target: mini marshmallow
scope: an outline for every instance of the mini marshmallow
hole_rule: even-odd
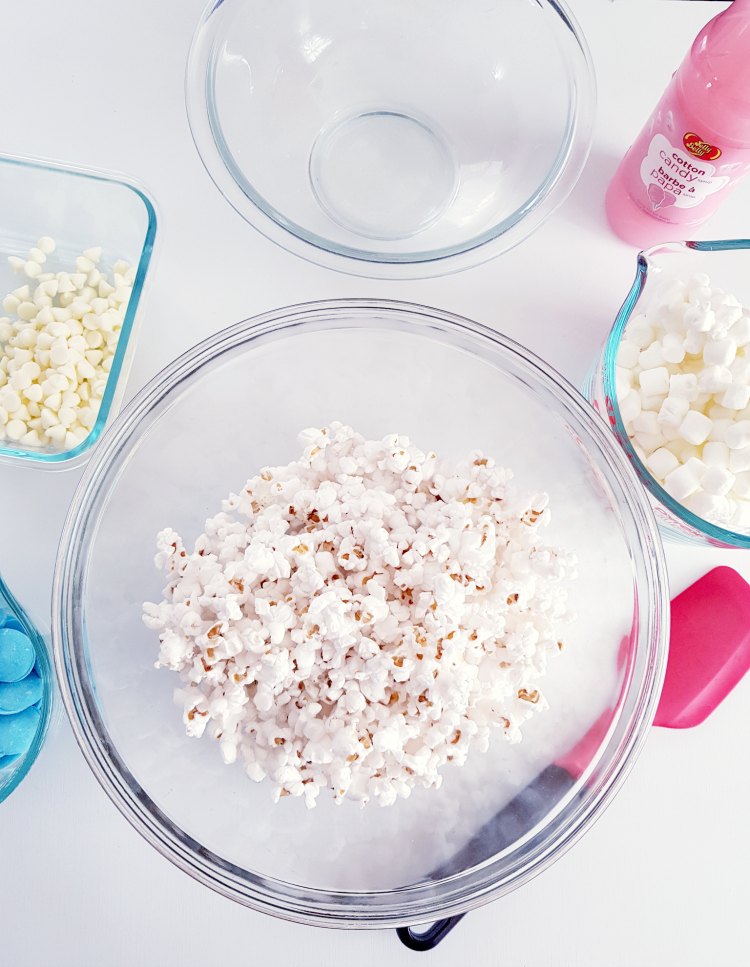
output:
[[[619,400],[619,405],[621,418],[626,425],[630,424],[642,411],[641,397],[637,391],[630,391],[623,398]]]
[[[701,458],[708,467],[717,466],[725,468],[730,465],[730,455],[734,453],[740,454],[744,451],[730,451],[725,442],[713,441],[705,444],[703,448]],[[731,468],[734,473],[734,467]]]
[[[731,327],[729,331],[729,336],[734,340],[738,347],[743,347],[750,344],[750,315],[746,311],[741,314],[739,318]]]
[[[703,491],[711,495],[725,496],[731,491],[735,480],[735,475],[724,467],[718,466],[711,466],[706,469],[701,478],[700,484]]]
[[[660,431],[665,441],[669,442],[679,440],[681,444],[685,441],[679,436],[678,427],[668,424],[660,423]]]
[[[624,338],[619,344],[617,356],[617,366],[628,369],[632,369],[638,365],[639,357],[641,351],[636,344]]]
[[[653,342],[654,336],[654,331],[644,316],[636,316],[628,323],[627,330],[627,338],[632,343],[640,350],[644,349]]]
[[[664,365],[646,370],[642,370],[639,376],[639,384],[643,394],[651,396],[660,395],[666,395],[670,389],[670,375],[668,370]]]
[[[679,426],[678,431],[681,437],[691,444],[696,446],[705,442],[708,438],[713,425],[711,420],[704,414],[694,410],[690,410],[685,417]]]
[[[703,359],[706,365],[715,365],[725,367],[729,367],[736,357],[737,346],[733,339],[729,336],[719,339],[707,341],[703,349]]]
[[[699,393],[716,394],[720,393],[732,384],[732,375],[728,367],[716,365],[711,365],[706,367],[698,373],[698,387]]]
[[[723,335],[731,334],[731,330],[736,323],[742,318],[743,312],[741,306],[725,302],[715,310],[716,320],[715,332],[725,334]]]
[[[750,385],[744,384],[730,384],[719,398],[720,404],[724,407],[731,410],[744,410],[750,403]]]
[[[688,444],[681,440],[681,445],[676,453],[681,463],[685,464],[692,460],[700,458],[701,450],[694,445]]]
[[[732,473],[737,474],[750,470],[750,446],[737,449],[728,450],[728,459],[724,465],[728,465]]]
[[[662,481],[679,466],[679,461],[677,457],[667,449],[662,447],[657,449],[646,458],[645,463],[647,467],[657,480]]]
[[[662,341],[662,355],[665,362],[672,364],[679,364],[684,360],[685,356],[684,342],[683,338],[674,332],[666,332]]]
[[[696,492],[700,485],[700,476],[697,472],[692,460],[671,471],[664,479],[664,488],[672,497],[681,502]]]
[[[725,442],[728,431],[734,423],[734,421],[730,419],[722,419],[720,418],[712,420],[712,428],[709,437],[709,441],[714,441]]]
[[[685,327],[691,332],[696,333],[707,333],[715,326],[715,313],[710,308],[704,308],[700,305],[691,305],[685,311],[683,319]]]
[[[651,433],[643,432],[634,434],[633,440],[644,454],[648,454],[661,447],[667,442],[662,433]]]
[[[738,355],[729,367],[733,382],[738,383],[746,383],[750,382],[750,356]]]
[[[714,495],[701,491],[690,496],[686,501],[687,508],[698,516],[710,522],[718,524],[727,519],[731,512],[726,497]]]
[[[618,366],[616,369],[616,393],[618,398],[622,398],[629,392],[632,387],[631,379],[631,375],[629,371]]]
[[[738,497],[742,499],[750,499],[750,472],[745,471],[736,474],[732,492]]]
[[[750,421],[740,421],[731,425],[727,430],[725,436],[725,441],[730,450],[738,450],[750,445]]]
[[[660,435],[659,419],[656,413],[652,411],[642,411],[632,422],[632,427],[637,435],[643,434]]]
[[[683,398],[691,403],[698,396],[698,377],[692,373],[679,373],[670,375],[668,389],[669,396]]]
[[[664,424],[675,427],[679,427],[687,415],[690,409],[690,403],[684,398],[668,396],[663,402],[658,414],[657,419],[659,424]]]
[[[638,364],[642,370],[654,369],[663,366],[665,360],[662,349],[662,344],[658,341],[654,341],[644,350],[639,353]]]
[[[703,350],[706,340],[705,335],[699,331],[689,331],[684,339],[683,345],[686,355],[697,356],[702,356]]]

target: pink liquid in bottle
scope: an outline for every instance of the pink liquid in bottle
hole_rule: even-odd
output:
[[[733,4],[708,23],[699,34],[642,131],[621,162],[606,194],[606,211],[613,230],[626,241],[643,248],[664,241],[690,239],[696,229],[728,198],[732,188],[750,168],[750,0],[734,0]]]

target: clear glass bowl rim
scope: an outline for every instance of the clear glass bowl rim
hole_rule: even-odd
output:
[[[441,276],[476,266],[509,250],[529,236],[558,208],[571,192],[584,168],[592,142],[596,100],[596,82],[593,61],[585,38],[576,19],[563,0],[536,0],[539,5],[549,7],[560,20],[560,29],[569,33],[575,40],[576,56],[566,58],[573,96],[567,121],[566,139],[553,168],[531,198],[515,212],[493,228],[461,245],[439,251],[401,253],[392,255],[342,246],[308,232],[271,208],[261,197],[245,190],[231,170],[236,165],[226,157],[217,141],[212,106],[212,82],[210,70],[219,33],[215,15],[227,0],[210,0],[195,30],[188,56],[185,77],[185,97],[189,126],[199,156],[208,174],[227,202],[250,224],[264,236],[286,250],[316,264],[349,274],[372,278],[405,279]]]
[[[629,291],[618,313],[605,345],[602,372],[605,398],[611,406],[610,418],[614,420],[613,430],[644,485],[657,501],[663,505],[671,514],[706,537],[710,543],[736,548],[750,548],[750,535],[743,534],[712,524],[694,514],[686,507],[678,502],[659,485],[639,458],[630,441],[621,417],[616,388],[616,362],[619,346],[626,327],[645,288],[649,275],[649,269],[658,255],[688,251],[707,253],[725,251],[750,250],[750,239],[731,239],[727,240],[684,241],[658,244],[640,252],[637,257],[636,275]]]
[[[34,465],[50,468],[67,468],[88,452],[100,437],[108,420],[119,385],[152,255],[155,241],[157,222],[155,203],[144,187],[130,177],[88,167],[13,155],[0,154],[0,165],[7,163],[19,166],[58,172],[75,177],[121,185],[137,196],[144,205],[147,215],[147,230],[138,260],[137,270],[116,350],[96,421],[86,438],[76,447],[66,451],[55,452],[14,447],[0,441],[0,459],[27,462]]]
[[[333,927],[379,928],[414,924],[471,910],[522,885],[557,859],[593,824],[624,780],[644,742],[655,713],[665,669],[669,618],[669,599],[663,550],[652,510],[641,485],[609,429],[581,395],[554,370],[518,344],[487,327],[451,313],[403,302],[361,299],[344,299],[286,307],[237,323],[187,351],[153,379],[123,411],[104,436],[77,489],[61,536],[54,578],[52,628],[55,662],[64,704],[79,745],[98,781],[124,816],[163,856],[213,890],[256,910],[301,923]],[[520,377],[549,389],[575,424],[582,425],[603,459],[596,463],[601,472],[623,495],[631,515],[628,520],[637,541],[631,549],[639,585],[647,606],[639,611],[637,649],[644,649],[641,680],[629,679],[624,704],[629,706],[610,732],[587,786],[587,794],[577,803],[563,829],[542,843],[530,858],[522,855],[499,876],[496,860],[436,883],[422,883],[390,891],[356,893],[305,888],[242,870],[210,852],[180,830],[152,803],[119,757],[96,710],[95,689],[86,671],[85,620],[82,604],[88,544],[97,527],[98,501],[106,498],[109,463],[128,452],[131,436],[147,432],[151,410],[204,366],[260,337],[282,337],[297,329],[327,321],[329,328],[354,328],[356,318],[378,320],[381,328],[413,329],[429,337],[436,332],[454,347],[469,335],[479,346],[489,341],[501,349]],[[379,317],[388,316],[388,327]]]

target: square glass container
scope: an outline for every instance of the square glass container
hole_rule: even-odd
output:
[[[101,269],[108,272],[116,260],[126,260],[136,271],[116,350],[96,421],[88,435],[78,446],[65,451],[26,447],[8,440],[0,440],[0,463],[19,462],[45,469],[68,468],[82,463],[121,403],[127,376],[136,341],[136,324],[144,286],[152,254],[156,230],[156,214],[153,202],[142,188],[126,178],[83,168],[9,156],[0,156],[0,292],[2,296],[28,281],[14,272],[8,264],[8,255],[24,255],[42,236],[52,236],[58,245],[44,266],[51,271],[68,270],[86,247],[101,246],[103,250]]]

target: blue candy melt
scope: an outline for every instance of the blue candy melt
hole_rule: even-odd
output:
[[[9,767],[21,757],[18,755],[10,755],[8,756],[0,756],[0,773],[4,769]]]
[[[42,682],[37,673],[33,672],[21,681],[9,683],[0,683],[0,714],[17,713],[35,704],[41,700],[43,692]]]
[[[7,611],[3,608],[0,608],[0,628],[13,628],[14,631],[23,631],[23,626],[16,616],[14,615],[12,611]]]
[[[21,631],[14,628],[6,627],[0,629],[0,682],[16,682],[26,677],[34,667],[35,659],[34,647],[30,639]]]
[[[5,628],[10,628],[18,631],[23,632],[23,625],[12,612],[0,609],[0,629]]]
[[[0,716],[0,756],[5,756],[21,754],[27,751],[31,744],[38,728],[41,716],[39,708],[33,707],[16,714]]]

